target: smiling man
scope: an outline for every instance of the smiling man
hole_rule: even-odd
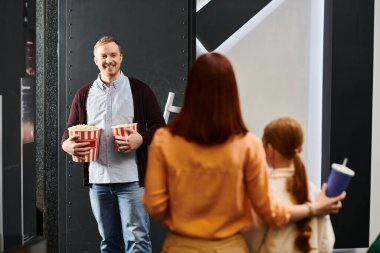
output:
[[[99,150],[99,157],[97,161],[83,164],[84,168],[84,183],[89,186],[89,193],[92,210],[98,225],[98,229],[102,238],[101,245],[101,252],[127,252],[134,253],[141,252],[148,253],[152,251],[149,235],[149,218],[142,204],[142,199],[147,157],[147,149],[156,130],[166,124],[156,98],[149,86],[138,80],[124,75],[120,69],[123,58],[121,47],[118,41],[108,35],[98,40],[94,47],[94,61],[100,72],[96,80],[83,86],[77,91],[72,103],[65,131],[62,137],[62,149],[69,154],[81,158],[89,153],[88,143],[76,143],[77,136],[69,137],[67,129],[73,125],[82,124],[94,125],[102,129]],[[112,126],[137,122],[137,131],[128,129],[128,136],[112,136]]]

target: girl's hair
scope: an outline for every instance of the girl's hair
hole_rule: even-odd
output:
[[[293,160],[295,171],[292,178],[289,178],[287,182],[287,190],[292,196],[296,204],[302,204],[310,201],[309,196],[308,180],[305,167],[299,155],[302,150],[303,140],[303,133],[302,128],[298,122],[291,118],[283,117],[270,122],[264,129],[263,141],[267,144],[269,144],[282,155],[287,158]],[[310,219],[306,218],[295,223],[298,231],[295,241],[296,246],[303,252],[310,252],[312,248],[309,242],[312,231],[309,223]]]
[[[217,53],[208,53],[201,56],[193,63],[189,73],[184,98],[184,102],[180,113],[167,125],[172,134],[183,136],[186,140],[203,145],[214,145],[223,143],[229,139],[232,135],[242,135],[247,134],[248,130],[243,120],[241,112],[237,85],[232,65],[226,57]]]

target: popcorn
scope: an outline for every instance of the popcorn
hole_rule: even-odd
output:
[[[96,130],[100,129],[96,126],[83,124],[79,124],[68,128],[69,132],[70,130],[75,131],[85,131]]]
[[[85,147],[90,147],[90,153],[83,158],[80,158],[76,156],[72,156],[73,161],[76,162],[89,162],[96,161],[98,158],[99,143],[100,137],[101,129],[95,126],[82,124],[79,124],[68,128],[69,136],[78,135],[79,137],[75,141],[76,143],[85,142],[89,142],[89,144]]]

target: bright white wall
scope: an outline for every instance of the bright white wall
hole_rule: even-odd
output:
[[[309,176],[316,184],[320,184],[321,167],[321,116],[322,84],[323,36],[323,1],[317,0],[273,0],[266,7],[219,47],[215,51],[225,54],[232,61],[238,82],[243,114],[250,130],[260,136],[265,125],[273,119],[282,116],[294,117],[302,124],[305,134],[305,143],[303,157],[309,172]]]
[[[236,34],[215,50],[225,54],[232,61],[238,82],[244,118],[251,130],[261,136],[262,130],[266,123],[278,116],[287,115],[297,118],[305,128],[307,124],[308,68],[309,58],[309,19],[310,13],[308,0],[293,0],[295,1],[271,1],[272,8],[268,9],[269,5],[260,14],[261,18],[257,20],[257,16],[248,23],[245,28],[246,32],[238,40]],[[299,2],[296,6],[290,2]],[[274,2],[279,3],[274,7]]]

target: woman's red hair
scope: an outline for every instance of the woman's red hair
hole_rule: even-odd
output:
[[[168,127],[173,134],[183,136],[186,140],[203,145],[212,145],[224,143],[233,135],[245,135],[248,131],[242,117],[237,85],[232,65],[226,57],[217,53],[208,53],[199,57],[192,65],[189,74],[185,92],[184,101],[181,111],[177,117],[169,123]]]

